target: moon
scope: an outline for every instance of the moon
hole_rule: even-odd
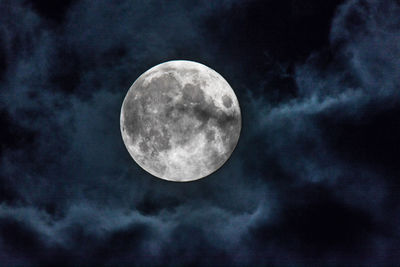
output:
[[[238,99],[228,82],[218,73],[205,65],[196,62],[184,60],[175,60],[156,65],[141,75],[133,84],[128,91],[121,108],[120,125],[123,141],[128,151],[136,163],[146,171],[159,178],[170,181],[183,182],[193,181],[208,176],[220,168],[229,159],[237,144],[241,130],[241,113]]]

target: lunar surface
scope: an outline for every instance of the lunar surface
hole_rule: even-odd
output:
[[[171,181],[185,182],[200,179],[216,171],[225,163],[232,153],[238,141],[241,129],[241,114],[239,104],[234,92],[225,79],[215,71],[204,65],[191,61],[177,60],[163,63],[151,68],[139,77],[130,88],[123,102],[120,120],[121,131],[124,142],[131,156],[144,170],[157,177]]]

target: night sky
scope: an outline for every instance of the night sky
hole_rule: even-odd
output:
[[[0,266],[63,265],[172,265],[322,266],[337,265],[383,265],[400,264],[400,0],[278,0],[168,1],[100,0],[44,1],[0,0]],[[139,75],[155,65],[173,59],[193,60],[209,66],[223,76],[233,88],[240,102],[243,124],[239,143],[228,162],[214,174],[195,182],[178,183],[161,180],[145,172],[131,158],[122,141],[119,121],[122,102],[129,88]]]

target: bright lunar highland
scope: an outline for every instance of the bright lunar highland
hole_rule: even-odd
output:
[[[120,124],[122,136],[128,151],[135,161],[146,171],[155,176],[166,180],[183,182],[196,180],[205,177],[219,169],[231,155],[239,139],[241,128],[241,114],[239,104],[234,92],[225,79],[215,71],[204,65],[191,61],[177,60],[163,63],[153,67],[144,73],[133,83],[124,100],[121,111]]]

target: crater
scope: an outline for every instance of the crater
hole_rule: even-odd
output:
[[[223,104],[226,108],[230,108],[232,105],[232,100],[229,96],[225,95],[224,94],[222,98]]]

